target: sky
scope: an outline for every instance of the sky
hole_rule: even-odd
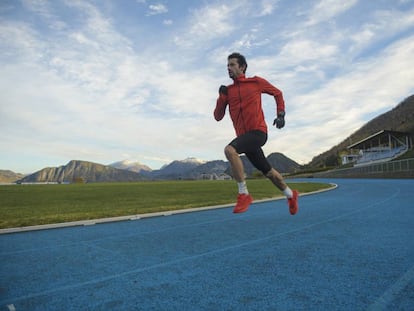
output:
[[[310,163],[312,158],[336,145],[373,118],[393,108],[414,92],[414,0],[237,0],[200,1],[166,0],[0,0],[0,168],[26,174],[48,167],[65,165],[71,160],[82,160],[105,164],[123,160],[139,161],[155,170],[172,161],[194,157],[205,161],[225,160],[224,147],[236,136],[227,112],[222,122],[215,121],[213,115],[220,85],[233,83],[227,73],[227,56],[234,51],[246,56],[248,64],[247,76],[261,76],[283,91],[286,107],[286,126],[280,130],[272,126],[276,111],[274,97],[263,94],[262,103],[269,129],[269,137],[264,149],[265,154],[281,152],[300,164]]]

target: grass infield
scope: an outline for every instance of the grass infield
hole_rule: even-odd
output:
[[[27,185],[0,185],[0,229],[55,223],[139,214],[218,205],[235,202],[238,187],[234,181],[157,181],[155,182],[114,183],[69,184]],[[283,196],[267,179],[247,180],[249,191],[256,200]],[[289,183],[290,187],[302,193],[310,192],[331,187],[331,185],[322,183]]]

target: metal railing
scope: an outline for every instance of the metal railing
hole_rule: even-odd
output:
[[[414,158],[410,159],[407,159],[395,161],[385,162],[362,166],[352,168],[355,172],[359,171],[365,173],[371,173],[371,172],[375,173],[398,172],[414,170]]]
[[[414,158],[409,158],[411,159],[406,159],[395,161],[384,162],[380,163],[370,164],[363,165],[350,168],[338,169],[330,171],[318,173],[315,174],[315,177],[322,177],[326,176],[339,177],[345,177],[353,175],[365,175],[384,174],[382,175],[393,173],[410,173],[414,174]]]

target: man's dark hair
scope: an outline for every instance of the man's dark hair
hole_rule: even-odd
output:
[[[243,73],[245,73],[247,69],[247,63],[245,58],[242,54],[235,52],[228,56],[228,59],[235,58],[236,58],[239,65],[240,66],[245,66]]]

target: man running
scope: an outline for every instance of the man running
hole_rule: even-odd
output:
[[[253,165],[259,170],[279,189],[286,195],[288,203],[290,214],[295,215],[298,209],[298,192],[290,189],[284,181],[280,173],[271,166],[263,152],[262,147],[267,142],[267,126],[264,117],[261,101],[261,94],[264,93],[271,95],[275,98],[277,116],[273,123],[279,130],[285,126],[285,106],[283,96],[281,91],[264,79],[256,76],[248,78],[245,75],[247,64],[245,57],[238,53],[233,53],[228,56],[228,62],[227,67],[230,78],[233,79],[233,84],[226,86],[222,85],[219,89],[219,95],[214,112],[214,116],[217,121],[222,120],[225,114],[226,108],[228,105],[230,115],[237,137],[226,146],[224,151],[226,156],[230,163],[234,179],[237,181],[239,192],[236,205],[233,211],[235,213],[241,213],[246,211],[253,200],[248,191],[244,175],[244,167],[239,155],[244,153]]]

